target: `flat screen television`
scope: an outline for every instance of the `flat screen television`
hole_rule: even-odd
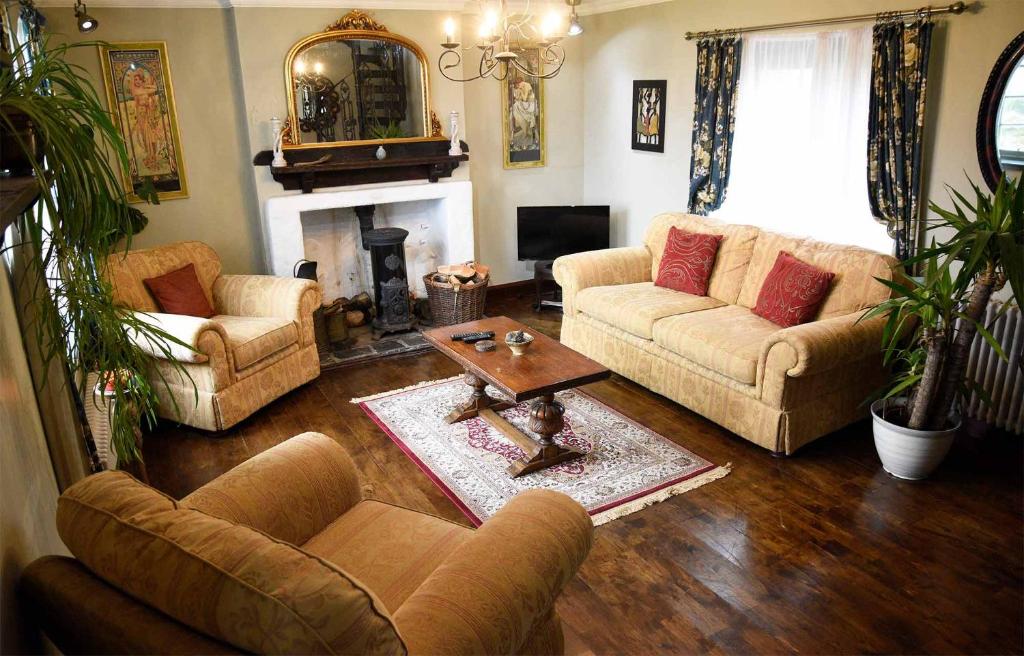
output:
[[[518,260],[553,260],[561,256],[579,252],[609,248],[609,206],[537,206],[533,207],[517,207]]]

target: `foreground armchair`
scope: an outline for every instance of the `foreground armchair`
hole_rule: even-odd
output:
[[[312,315],[323,299],[319,286],[310,280],[254,275],[221,275],[221,264],[215,250],[200,242],[181,242],[162,247],[118,253],[108,258],[105,273],[112,286],[115,304],[135,310],[142,320],[155,324],[190,347],[169,344],[169,351],[191,378],[190,382],[166,357],[168,349],[140,340],[140,344],[153,358],[149,378],[158,397],[160,416],[205,430],[217,431],[227,429],[278,397],[317,377],[320,371]],[[143,281],[192,263],[201,286],[215,314],[208,318],[162,313]]]
[[[60,496],[57,515],[58,531],[75,558],[47,556],[28,566],[19,587],[31,615],[63,653],[83,653],[526,654],[555,654],[563,652],[562,625],[554,609],[557,595],[579,568],[591,546],[593,527],[585,509],[565,495],[545,490],[522,493],[475,531],[439,518],[363,497],[356,469],[345,450],[328,436],[306,432],[251,459],[177,502],[119,472],[103,472],[77,483]]]

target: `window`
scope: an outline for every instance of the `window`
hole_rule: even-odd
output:
[[[871,69],[871,28],[829,32],[745,37],[739,84],[731,171],[725,201],[716,215],[731,222],[752,224],[777,231],[891,252],[893,244],[884,227],[872,218],[867,191],[867,132]]]
[[[996,139],[999,163],[1004,170],[1011,169],[1019,169],[1024,167],[1024,60],[1017,64],[1008,80],[999,109],[997,121]]]

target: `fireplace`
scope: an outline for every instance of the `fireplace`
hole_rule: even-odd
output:
[[[352,338],[345,343],[350,351],[387,349],[389,340],[411,341],[400,331],[408,331],[415,323],[408,296],[426,297],[421,278],[441,264],[473,260],[475,243],[472,210],[472,186],[467,180],[327,190],[306,194],[285,193],[267,199],[263,216],[264,238],[269,269],[274,275],[291,276],[296,262],[306,259],[318,262],[318,280],[323,288],[325,305],[337,299],[354,299],[365,291],[377,305],[373,325],[351,329]],[[375,339],[394,333],[393,337],[370,342],[370,334]],[[352,354],[334,354],[343,360]]]

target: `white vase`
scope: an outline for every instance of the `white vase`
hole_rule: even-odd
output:
[[[387,157],[387,153],[383,145],[379,145],[376,151],[375,155],[378,160],[382,160]]]
[[[907,399],[876,400],[871,406],[874,442],[885,471],[898,478],[910,480],[918,480],[926,478],[940,464],[947,454],[961,422],[959,418],[955,418],[953,427],[945,430],[932,431],[911,429],[889,422],[882,417],[883,410],[904,407]]]

